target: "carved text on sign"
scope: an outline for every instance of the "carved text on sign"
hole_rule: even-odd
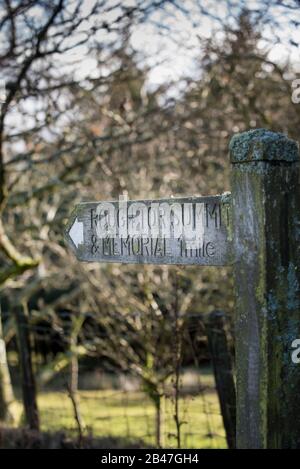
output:
[[[221,265],[230,263],[231,244],[230,239],[230,194],[221,196],[177,198],[155,200],[103,202],[84,203],[77,206],[67,229],[67,237],[74,249],[79,260],[87,261],[133,263],[178,264]]]

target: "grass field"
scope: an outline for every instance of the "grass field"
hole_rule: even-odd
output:
[[[104,390],[94,391],[86,390],[79,392],[81,413],[88,431],[96,437],[106,437],[123,438],[131,442],[142,440],[145,445],[155,446],[155,411],[153,405],[143,392],[131,392],[119,390]],[[213,389],[209,389],[195,396],[188,395],[180,399],[180,416],[183,423],[181,428],[182,438],[182,448],[226,448],[223,426],[216,394]],[[71,401],[66,393],[55,391],[40,393],[38,402],[40,411],[42,430],[49,431],[59,431],[64,430],[73,434],[76,429]],[[171,398],[164,399],[164,447],[176,447],[175,429],[173,405]],[[210,381],[211,377],[205,378]]]

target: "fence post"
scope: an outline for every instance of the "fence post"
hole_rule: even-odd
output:
[[[225,321],[225,315],[223,311],[213,311],[205,323],[205,325],[210,353],[213,365],[217,391],[224,425],[226,433],[226,438],[229,449],[234,449],[236,446],[235,440],[236,436],[236,396],[233,372],[232,354],[229,347]]]
[[[236,355],[237,377],[237,448],[300,448],[300,365],[292,362],[292,342],[300,337],[300,206],[299,179],[299,157],[297,144],[282,134],[260,129],[235,135],[230,142],[232,170],[232,186],[233,238],[235,258],[234,266],[236,297]]]
[[[31,353],[31,348],[29,332],[30,327],[25,306],[25,302],[24,304],[15,306],[14,311],[17,329],[17,337],[19,353],[19,358],[22,380],[22,387],[23,401],[26,423],[31,430],[39,430],[39,417],[36,392],[36,386]]]

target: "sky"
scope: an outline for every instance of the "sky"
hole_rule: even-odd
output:
[[[178,81],[180,77],[195,73],[196,68],[195,63],[200,52],[201,41],[206,38],[213,37],[222,41],[223,37],[220,29],[225,20],[232,26],[240,10],[245,6],[256,14],[264,12],[261,21],[263,25],[262,31],[265,40],[261,42],[261,47],[268,47],[270,60],[283,61],[289,56],[295,62],[299,62],[298,70],[300,74],[299,48],[291,46],[290,41],[300,44],[300,27],[290,28],[290,19],[298,20],[299,12],[299,7],[295,10],[279,6],[283,3],[291,6],[295,5],[295,0],[287,0],[283,2],[274,0],[173,0],[162,7],[157,9],[141,23],[135,23],[131,30],[131,45],[151,68],[148,82],[148,86],[155,87],[167,81]],[[76,78],[97,77],[95,58],[87,55],[87,50],[85,46],[79,46],[63,56],[62,66],[74,73]],[[120,13],[119,3],[130,8],[142,1],[142,6],[152,0],[106,0],[103,2],[106,13],[102,13],[98,19],[94,19],[94,25],[105,20],[110,24],[117,18]],[[99,27],[96,38],[101,45],[114,40],[115,33],[108,33]],[[37,6],[30,10],[31,16],[28,20],[36,22],[43,20],[41,9]],[[87,14],[93,7],[97,0],[82,0],[81,5],[82,13]],[[92,26],[89,21],[85,21],[80,27],[76,40],[87,30]],[[266,23],[271,16],[279,24],[272,30]],[[76,7],[78,0],[68,0],[67,6],[70,11]],[[71,45],[74,38],[65,39],[65,44]],[[269,3],[276,6],[266,8]],[[101,72],[105,74],[105,66]]]
[[[132,26],[130,44],[140,58],[140,62],[150,66],[146,88],[155,88],[164,83],[176,83],[168,92],[176,98],[185,84],[180,78],[187,77],[193,77],[200,72],[196,62],[201,50],[201,42],[210,37],[222,42],[225,36],[221,31],[225,18],[228,24],[233,25],[235,20],[244,4],[256,14],[261,13],[263,5],[265,9],[269,0],[190,0],[178,0],[176,6],[169,4],[151,14],[142,23],[137,22]],[[300,27],[289,28],[291,18],[297,19],[299,12],[276,6],[265,11],[261,19],[263,26],[262,30],[264,39],[260,42],[260,47],[268,50],[270,59],[284,63],[290,58],[295,64],[299,63],[296,71],[300,74],[299,49],[290,44],[290,40],[300,43]],[[95,58],[88,55],[86,46],[78,46],[57,59],[61,61],[59,69],[71,74],[77,79],[96,78],[100,73],[105,76],[109,71],[105,61],[99,72]],[[105,0],[105,8],[110,11],[93,21],[102,22],[106,19],[109,24],[121,13],[118,7],[119,0]],[[99,27],[96,37],[100,44],[113,44],[119,36],[113,32],[109,34]],[[22,128],[32,126],[28,112],[26,115],[26,122],[20,122],[21,117],[17,111],[11,114],[10,121]],[[94,5],[95,0],[83,0],[81,8],[86,15]],[[90,21],[84,21],[75,40],[79,39],[91,26]],[[268,20],[271,15],[279,24],[272,30],[268,24]],[[36,116],[38,104],[27,101],[27,106],[32,107],[32,114]],[[124,0],[121,4],[129,7],[135,5],[137,0]],[[40,21],[38,8],[32,11],[33,21]],[[68,6],[71,10],[77,5],[77,0],[69,0]],[[66,44],[71,45],[74,39],[68,38]],[[286,0],[286,3],[292,5],[293,0]]]
[[[151,67],[148,79],[148,86],[155,87],[166,82],[178,81],[182,76],[194,74],[197,70],[196,63],[202,41],[212,36],[221,41],[225,38],[220,31],[221,23],[226,19],[231,25],[244,4],[254,11],[261,10],[262,6],[266,7],[268,0],[229,0],[182,0],[177,2],[178,6],[168,5],[152,14],[145,22],[135,25],[132,29],[131,45]],[[288,10],[278,6],[268,9],[262,20],[263,24],[272,15],[278,23],[274,31],[269,26],[264,25],[262,30],[264,38],[259,47],[268,49],[270,59],[279,62],[285,62],[289,56],[294,63],[299,62],[299,49],[290,45],[289,40],[300,43],[300,27],[290,28],[290,18],[298,19],[299,11]],[[92,58],[86,58],[86,66],[80,68],[77,73],[82,77],[86,74],[93,73],[93,62]],[[94,0],[84,0],[85,8],[90,8]],[[117,13],[114,9],[107,17],[111,21]],[[99,39],[106,41],[104,33],[100,30]],[[114,5],[116,0],[107,0],[106,5]],[[122,3],[130,6],[136,3],[131,0]],[[300,74],[300,62],[297,67]]]

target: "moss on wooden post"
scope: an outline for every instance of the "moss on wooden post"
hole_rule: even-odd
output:
[[[292,363],[292,341],[300,337],[300,205],[299,182],[299,157],[297,144],[284,135],[261,129],[257,129],[234,136],[230,144],[232,175],[233,240],[235,256],[236,314],[237,413],[237,448],[300,448],[300,365]]]

